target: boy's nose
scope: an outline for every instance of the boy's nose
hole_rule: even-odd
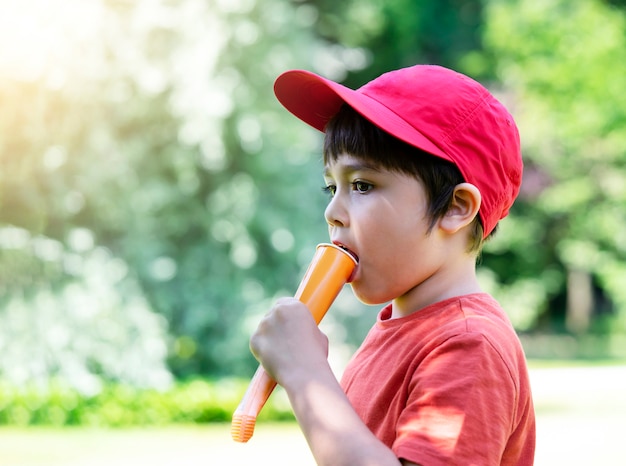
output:
[[[329,226],[334,227],[344,227],[348,225],[348,220],[347,213],[345,209],[341,204],[339,200],[338,196],[334,196],[331,200],[327,206],[325,210],[325,218]]]

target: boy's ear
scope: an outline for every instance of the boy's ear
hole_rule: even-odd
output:
[[[451,234],[455,233],[466,226],[471,224],[477,215],[481,204],[481,194],[477,187],[469,183],[461,183],[456,186],[454,190],[450,207],[446,213],[440,220],[440,228],[447,233]]]

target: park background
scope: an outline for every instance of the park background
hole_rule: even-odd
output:
[[[250,445],[231,445],[226,426],[257,364],[248,351],[248,336],[276,297],[293,294],[317,244],[326,241],[320,155],[322,136],[287,113],[275,99],[271,87],[278,73],[303,67],[355,88],[390,69],[424,62],[452,67],[480,81],[509,107],[520,127],[525,165],[521,196],[480,258],[480,283],[503,304],[521,338],[530,361],[539,414],[538,464],[571,463],[624,464],[626,450],[617,433],[626,429],[626,25],[626,3],[622,0],[136,0],[0,0],[0,465],[93,464],[138,462],[132,444],[157,452],[152,464],[244,464],[243,452],[257,459],[274,454],[279,465],[281,445],[297,446],[284,464],[311,461],[280,390],[274,396]],[[348,290],[341,294],[322,325],[331,342],[331,362],[338,372],[374,320],[377,309],[358,304]]]

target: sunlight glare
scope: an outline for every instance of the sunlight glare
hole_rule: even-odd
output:
[[[69,65],[80,57],[77,44],[82,44],[99,30],[98,24],[102,21],[104,7],[100,1],[68,0],[53,2],[46,0],[0,0],[0,74],[0,78],[8,78],[20,81],[36,81],[46,78],[50,86],[61,87],[64,83]]]

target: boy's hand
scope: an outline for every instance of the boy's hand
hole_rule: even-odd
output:
[[[328,339],[318,328],[308,308],[300,301],[295,298],[280,298],[266,316],[262,320],[250,340],[250,348],[253,354],[272,378],[284,386],[290,377],[297,377],[303,374],[311,374],[317,365],[322,364],[327,365],[328,345]]]

